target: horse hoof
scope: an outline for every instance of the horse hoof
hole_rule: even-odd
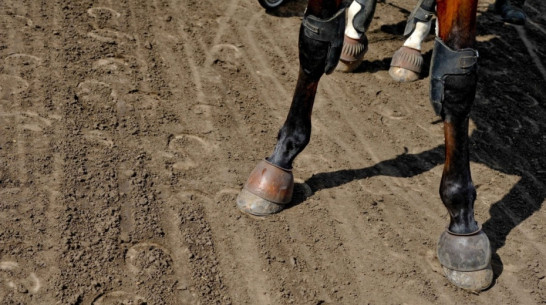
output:
[[[350,73],[357,69],[359,67],[363,60],[359,60],[351,62],[346,62],[340,59],[336,67],[336,71],[342,72],[345,73]]]
[[[505,4],[496,10],[500,13],[500,14],[502,18],[505,22],[517,25],[524,25],[526,21],[526,16],[524,12],[519,8],[513,6],[509,4]]]
[[[343,46],[339,61],[336,70],[341,72],[348,73],[352,72],[359,67],[363,60],[364,56],[368,49],[368,41],[366,35],[364,35],[359,39],[354,39],[349,37],[345,35],[344,38]]]
[[[461,288],[475,292],[483,290],[487,288],[491,285],[493,278],[493,273],[491,265],[491,258],[492,252],[489,240],[483,231],[480,229],[477,231],[467,235],[453,233],[446,230],[441,235],[438,243],[437,254],[439,260],[443,267],[445,274],[449,281]]]
[[[460,288],[473,292],[479,292],[484,290],[490,287],[493,281],[493,271],[491,265],[484,269],[476,271],[458,271],[450,269],[444,266],[443,268],[445,276],[451,283]]]
[[[412,71],[403,68],[397,67],[391,67],[389,70],[389,74],[393,80],[397,81],[398,82],[411,82],[415,81],[419,78],[418,74]]]
[[[245,189],[242,189],[237,198],[237,206],[242,212],[250,214],[256,216],[266,216],[277,213],[284,209],[284,205],[275,203],[264,199],[252,193]]]
[[[391,62],[391,66],[389,70],[389,74],[395,81],[400,82],[411,82],[417,80],[423,64],[423,58],[421,54],[418,50],[403,46],[398,50],[394,54]]]
[[[242,211],[257,216],[264,216],[277,213],[283,209],[285,205],[291,201],[294,187],[294,181],[292,171],[288,169],[281,168],[265,160],[261,160],[251,173],[247,181],[237,199],[237,206]]]

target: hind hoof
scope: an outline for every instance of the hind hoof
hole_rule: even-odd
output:
[[[411,82],[415,81],[419,78],[419,74],[418,74],[414,72],[403,68],[397,67],[391,67],[389,70],[389,74],[393,80],[397,81],[398,82]]]
[[[236,200],[237,206],[242,212],[250,214],[256,216],[266,216],[277,213],[284,209],[284,205],[272,202],[264,199],[244,189],[242,189]]]
[[[419,50],[417,50],[404,46],[395,52],[391,61],[391,66],[389,70],[389,74],[395,81],[400,82],[411,82],[417,80],[423,64],[423,58]]]
[[[517,25],[524,25],[526,21],[526,16],[522,9],[511,5],[509,4],[505,4],[498,8],[497,7],[497,12],[499,12],[504,22],[505,22]]]
[[[345,73],[350,73],[357,69],[359,67],[363,60],[359,60],[351,62],[346,62],[340,59],[337,66],[336,67],[336,71],[342,72]]]
[[[365,55],[368,49],[368,41],[366,35],[364,35],[359,39],[354,39],[349,37],[345,35],[344,38],[343,46],[339,61],[336,70],[341,72],[348,73],[352,72],[358,68],[362,62]]]
[[[493,271],[491,265],[485,269],[476,271],[458,271],[443,267],[444,273],[446,277],[451,283],[460,288],[473,292],[479,292],[484,290],[490,287],[493,281]]]

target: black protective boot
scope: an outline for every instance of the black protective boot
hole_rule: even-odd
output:
[[[513,5],[510,0],[497,0],[495,3],[495,11],[501,16],[504,21],[512,24],[521,25],[525,24],[526,18],[525,14],[521,8],[523,5],[523,1],[517,5]]]

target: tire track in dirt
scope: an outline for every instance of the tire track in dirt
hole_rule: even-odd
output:
[[[166,174],[155,169],[163,167],[156,164],[157,148],[165,147],[167,141],[166,136],[153,137],[157,132],[150,122],[162,120],[170,127],[172,119],[165,116],[168,111],[168,91],[163,94],[158,93],[165,82],[159,77],[161,64],[152,48],[153,36],[149,31],[152,27],[156,12],[150,14],[150,3],[115,3],[108,1],[104,6],[120,13],[122,20],[114,23],[115,28],[110,30],[120,32],[120,37],[131,37],[124,54],[120,54],[125,61],[121,68],[129,69],[124,79],[118,77],[113,86],[113,95],[122,127],[116,135],[117,142],[127,155],[118,166],[121,176],[120,183],[123,201],[127,203],[122,206],[123,224],[121,238],[127,241],[130,247],[125,258],[126,266],[120,270],[130,278],[125,284],[127,292],[133,291],[147,301],[156,304],[170,304],[179,302],[196,303],[187,288],[187,268],[180,258],[177,234],[173,233],[171,224],[162,219],[167,219],[168,207],[161,198],[161,190],[157,182]]]
[[[10,12],[2,17],[3,33],[8,33],[7,40],[1,39],[0,42],[8,46],[2,53],[2,71],[12,76],[11,80],[22,82],[25,86],[18,86],[17,82],[3,81],[1,85],[3,93],[0,105],[0,117],[4,119],[3,127],[16,133],[8,132],[7,137],[11,139],[14,145],[8,148],[6,156],[2,154],[2,160],[17,160],[3,173],[9,175],[0,182],[3,190],[7,184],[17,183],[17,193],[1,195],[2,205],[7,208],[6,212],[15,211],[21,216],[30,208],[30,218],[13,215],[19,221],[4,232],[15,231],[25,249],[25,253],[9,252],[13,247],[6,244],[4,253],[0,253],[0,257],[3,261],[5,274],[10,274],[14,280],[7,282],[12,292],[4,299],[5,295],[0,295],[0,300],[17,302],[33,302],[37,300],[52,304],[54,297],[49,291],[58,275],[55,258],[58,254],[57,242],[61,237],[53,227],[54,219],[59,219],[59,206],[56,201],[59,188],[58,184],[49,180],[58,177],[58,156],[54,151],[59,116],[47,109],[48,103],[43,98],[49,95],[48,89],[53,82],[44,76],[49,66],[44,65],[55,55],[49,52],[44,59],[33,54],[43,54],[50,37],[46,37],[40,30],[46,21],[41,18],[39,5],[35,3],[7,2],[4,7]],[[11,257],[15,260],[13,262],[5,261]],[[12,21],[15,16],[15,22],[8,22],[5,18]],[[32,20],[24,16],[33,16]],[[15,28],[9,29],[12,24]]]
[[[216,105],[220,102],[215,92],[203,92],[203,84],[209,84],[212,80],[212,85],[215,86],[221,85],[221,81],[216,78],[210,78],[213,72],[210,68],[210,63],[205,59],[204,64],[197,64],[198,60],[194,59],[194,54],[199,50],[197,54],[201,53],[203,57],[208,58],[212,58],[214,50],[218,44],[214,43],[212,48],[207,46],[203,43],[196,42],[186,34],[187,25],[178,25],[175,36],[181,37],[185,42],[184,46],[186,57],[188,64],[191,68],[192,76],[194,84],[197,88],[198,104],[205,105]],[[197,200],[203,207],[207,219],[217,219],[213,210],[207,202],[211,202],[207,195],[200,195],[194,191],[190,191],[192,197],[201,198]],[[256,295],[258,299],[254,299],[253,301],[248,301],[248,294],[246,297],[246,301],[239,296],[240,293],[230,293],[231,297],[236,297],[234,302],[239,303],[243,302],[252,304],[255,303],[266,304],[271,302],[267,300],[267,296],[262,292],[250,295],[251,300],[255,297],[251,295]],[[239,249],[236,251],[244,251],[242,252],[236,252],[232,258],[220,257],[220,264],[224,261],[232,261],[256,252],[258,251],[244,252],[249,247],[243,247],[247,244],[243,242],[244,243],[239,243],[230,249]],[[219,223],[209,222],[207,220],[207,223],[202,225],[211,227],[215,242],[220,235],[217,234],[222,231],[225,235],[225,229],[218,228]],[[252,283],[251,290],[253,286],[258,289],[263,289],[260,287],[267,287],[264,281],[264,279],[257,276],[258,283]],[[260,269],[254,269],[249,273],[244,270],[239,270],[244,276],[248,276],[250,274],[260,274],[262,273]],[[172,54],[161,52],[165,55],[161,57],[168,59],[173,59],[177,57]],[[213,41],[219,41],[221,38],[222,26]],[[200,164],[205,164],[210,157],[206,158],[209,155],[201,157]],[[217,260],[213,257],[207,257],[199,257],[196,259],[207,259],[211,261]],[[212,111],[206,115],[214,115],[215,109],[216,107],[211,107]],[[225,302],[229,302],[229,298],[227,295],[223,297]],[[204,253],[196,253],[191,255],[199,256],[203,256]],[[234,282],[242,277],[229,278]],[[179,214],[182,215],[187,215],[191,210]],[[176,67],[175,61],[173,64],[168,66]],[[193,248],[193,252],[199,248],[189,246]],[[214,118],[208,116],[206,119],[210,120]],[[217,251],[215,244],[211,244],[214,248]],[[182,18],[185,20],[191,20],[191,18]],[[217,132],[213,132],[209,137],[214,135]],[[226,272],[217,274],[221,276]],[[213,186],[213,190],[217,188],[217,186]],[[184,224],[187,220],[182,219]],[[161,50],[168,50],[165,48],[161,48]],[[232,3],[230,7],[235,7]],[[170,72],[173,74],[178,74],[175,72]],[[182,206],[184,206],[183,201],[181,202]],[[184,13],[180,12],[183,17]],[[209,189],[206,193],[210,193]],[[229,252],[225,251],[225,255]],[[257,266],[254,262],[253,266]],[[217,283],[212,285],[219,285]],[[173,68],[174,71],[178,70]],[[227,287],[231,288],[235,287]]]
[[[178,213],[176,218],[166,214],[170,210],[164,208],[162,225],[168,240],[183,239],[181,244],[172,244],[176,252],[184,253],[189,251],[198,259],[188,259],[178,255],[175,264],[182,270],[177,271],[183,276],[191,271],[192,281],[188,279],[181,279],[180,289],[184,291],[189,290],[193,295],[197,294],[200,299],[208,303],[216,299],[226,301],[230,298],[219,293],[218,275],[214,266],[216,261],[209,234],[204,234],[195,241],[197,230],[208,226],[204,218],[195,216],[195,218],[190,220],[187,215],[200,215],[198,207],[189,206],[177,201],[175,197],[168,194],[174,194],[180,186],[175,182],[180,175],[200,164],[204,161],[191,154],[191,144],[205,144],[204,149],[210,141],[205,138],[185,132],[183,126],[175,126],[179,119],[175,120],[161,128],[168,137],[166,151],[151,151],[152,155],[157,155],[172,159],[169,155],[175,157],[181,157],[183,161],[172,163],[169,159],[167,172],[157,172],[157,168],[165,167],[165,158],[152,158],[146,165],[152,174],[163,178],[152,187],[162,194],[158,202]],[[177,37],[171,34],[164,34],[157,37],[152,36],[147,38],[150,42],[147,52],[151,59],[160,57],[161,61],[154,63],[151,70],[150,82],[155,85],[169,87],[177,82],[182,69],[178,68],[177,60],[171,65],[167,65],[168,61],[180,57],[180,53],[173,54],[167,51],[173,49],[173,42],[166,38]],[[154,2],[155,12],[149,22],[148,29],[170,27],[170,23],[176,23],[169,16],[173,11],[166,2]],[[162,112],[176,114],[178,105],[165,101]],[[176,101],[182,96],[177,94],[177,88],[172,88],[167,96],[169,100]],[[144,4],[141,8],[133,7],[132,11],[140,9],[144,11],[148,8]],[[160,148],[166,144],[156,143],[151,147]],[[157,10],[164,7],[165,11]],[[178,132],[173,134],[173,130],[178,130]],[[185,298],[192,299],[187,294]],[[142,28],[139,32],[145,32]]]
[[[58,22],[59,13],[55,10],[52,17],[48,19],[44,18],[40,23],[49,22],[48,28],[52,30],[43,40],[44,45],[52,44],[49,52],[42,52],[48,56],[39,64],[47,63],[46,73],[41,74],[41,79],[45,92],[38,95],[42,97],[43,109],[52,120],[54,125],[49,130],[51,140],[49,144],[49,152],[51,155],[51,172],[44,176],[43,187],[50,193],[47,197],[49,201],[45,216],[48,224],[46,232],[48,237],[45,240],[48,245],[42,256],[47,260],[48,270],[43,277],[47,279],[46,290],[50,294],[48,297],[40,299],[43,304],[51,304],[56,303],[52,300],[57,299],[57,295],[51,291],[60,278],[60,271],[58,259],[61,255],[61,247],[59,241],[63,240],[62,235],[58,227],[58,223],[64,219],[65,206],[61,203],[63,198],[62,191],[63,180],[65,179],[63,171],[65,154],[58,148],[62,145],[60,139],[64,138],[67,132],[62,126],[63,122],[60,110],[61,106],[59,104],[63,99],[62,95],[56,89],[62,87],[60,71],[62,71],[61,63],[56,60],[62,47],[58,35],[56,35],[60,29]],[[47,16],[46,10],[48,6],[37,2],[33,2],[34,16]]]
[[[114,291],[130,284],[125,282],[118,266],[123,266],[123,255],[117,244],[120,240],[119,221],[120,216],[119,195],[115,188],[117,184],[117,161],[124,152],[117,152],[118,137],[112,127],[116,125],[116,118],[106,115],[113,107],[112,88],[117,87],[100,67],[95,65],[90,50],[99,47],[106,55],[110,51],[115,51],[116,47],[108,44],[109,42],[87,35],[86,26],[93,22],[93,17],[86,12],[91,7],[90,3],[63,3],[57,2],[51,6],[62,8],[60,23],[64,29],[60,34],[63,40],[61,60],[65,63],[66,74],[59,76],[67,88],[63,108],[65,119],[65,126],[69,130],[63,144],[63,149],[66,155],[64,170],[67,176],[63,186],[66,222],[64,228],[63,256],[61,260],[62,277],[57,285],[64,288],[59,291],[59,298],[64,302],[109,304],[113,298],[131,298],[132,292],[124,292],[124,297]],[[91,269],[98,271],[90,274],[88,278],[83,278],[77,275],[85,273]],[[108,32],[112,39],[116,37],[115,32]],[[124,46],[122,42],[120,52]]]

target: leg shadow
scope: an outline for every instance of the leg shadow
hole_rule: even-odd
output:
[[[505,245],[508,236],[512,230],[535,213],[541,209],[543,200],[546,196],[545,192],[539,185],[538,187],[532,178],[523,176],[521,180],[498,202],[492,205],[490,209],[490,219],[483,224],[483,230],[489,238],[491,243],[493,254],[492,264],[494,270],[495,278],[497,278],[502,274],[503,268],[503,264],[497,251]],[[529,192],[529,188],[537,190],[536,192]]]
[[[287,208],[290,208],[300,204],[319,190],[337,187],[353,181],[377,176],[406,177],[412,177],[428,171],[444,162],[444,145],[440,146],[418,154],[402,154],[393,159],[383,161],[372,166],[360,169],[341,170],[332,172],[316,174],[306,180],[304,184],[299,183],[295,185],[294,196],[292,202]]]

